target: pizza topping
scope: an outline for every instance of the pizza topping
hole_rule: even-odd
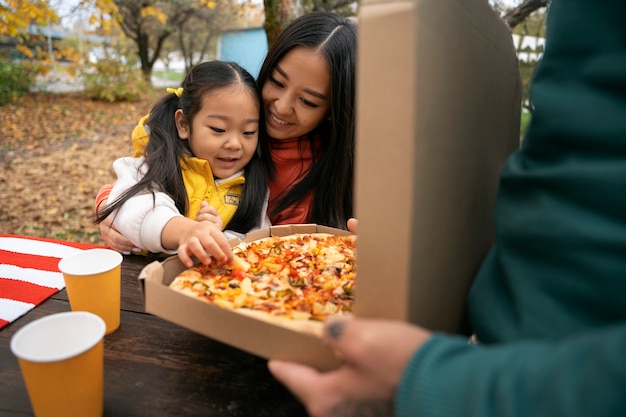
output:
[[[354,236],[336,236],[328,234],[298,234],[282,237],[271,237],[247,243],[242,243],[233,248],[234,260],[231,266],[220,265],[214,260],[208,265],[200,264],[182,273],[171,285],[175,289],[191,288],[183,292],[225,308],[243,308],[265,312],[273,316],[279,316],[297,320],[323,320],[330,315],[350,312],[355,288],[356,265]]]

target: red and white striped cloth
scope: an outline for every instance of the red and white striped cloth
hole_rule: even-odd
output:
[[[17,319],[65,287],[63,277],[58,268],[58,263],[60,259],[85,249],[96,248],[101,246],[48,239],[0,234],[0,329]]]

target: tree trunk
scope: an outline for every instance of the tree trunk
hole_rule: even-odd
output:
[[[275,40],[285,27],[289,25],[294,20],[304,14],[302,0],[264,0],[265,18],[264,28],[267,36],[268,44],[268,48],[271,48]]]
[[[148,36],[140,32],[137,36],[138,53],[140,60],[141,70],[143,77],[147,82],[151,82],[151,74],[152,66],[150,65],[149,52],[149,41]]]

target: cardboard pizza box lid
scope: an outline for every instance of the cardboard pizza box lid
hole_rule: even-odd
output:
[[[145,266],[139,276],[140,285],[143,291],[146,311],[181,326],[219,341],[264,358],[277,358],[307,364],[321,370],[334,369],[341,362],[321,339],[321,323],[311,323],[317,325],[318,334],[296,331],[291,328],[265,321],[195,299],[167,287],[181,271],[187,268],[175,255],[161,262],[155,261]],[[351,234],[346,231],[313,224],[299,225],[275,226],[249,233],[244,241],[252,241],[271,236],[283,236],[299,233],[326,233],[338,235]],[[238,238],[229,240],[233,246],[240,242]]]
[[[500,170],[505,160],[519,145],[521,86],[516,55],[510,31],[485,0],[434,0],[396,1],[362,0],[359,13],[358,77],[357,82],[356,216],[359,220],[357,291],[354,312],[360,316],[406,320],[432,329],[454,332],[462,331],[467,293],[474,277],[493,240],[492,216]]]

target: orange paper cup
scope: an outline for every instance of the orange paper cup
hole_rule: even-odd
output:
[[[106,249],[91,249],[76,253],[59,261],[58,266],[63,275],[72,311],[87,311],[99,315],[106,323],[106,334],[110,334],[120,326],[120,291],[122,255],[112,250]]]
[[[99,316],[88,312],[65,312],[46,316],[28,324],[16,332],[11,340],[11,350],[18,359],[35,417],[65,417],[69,416],[98,417],[103,416],[103,338],[105,330],[105,323]]]

